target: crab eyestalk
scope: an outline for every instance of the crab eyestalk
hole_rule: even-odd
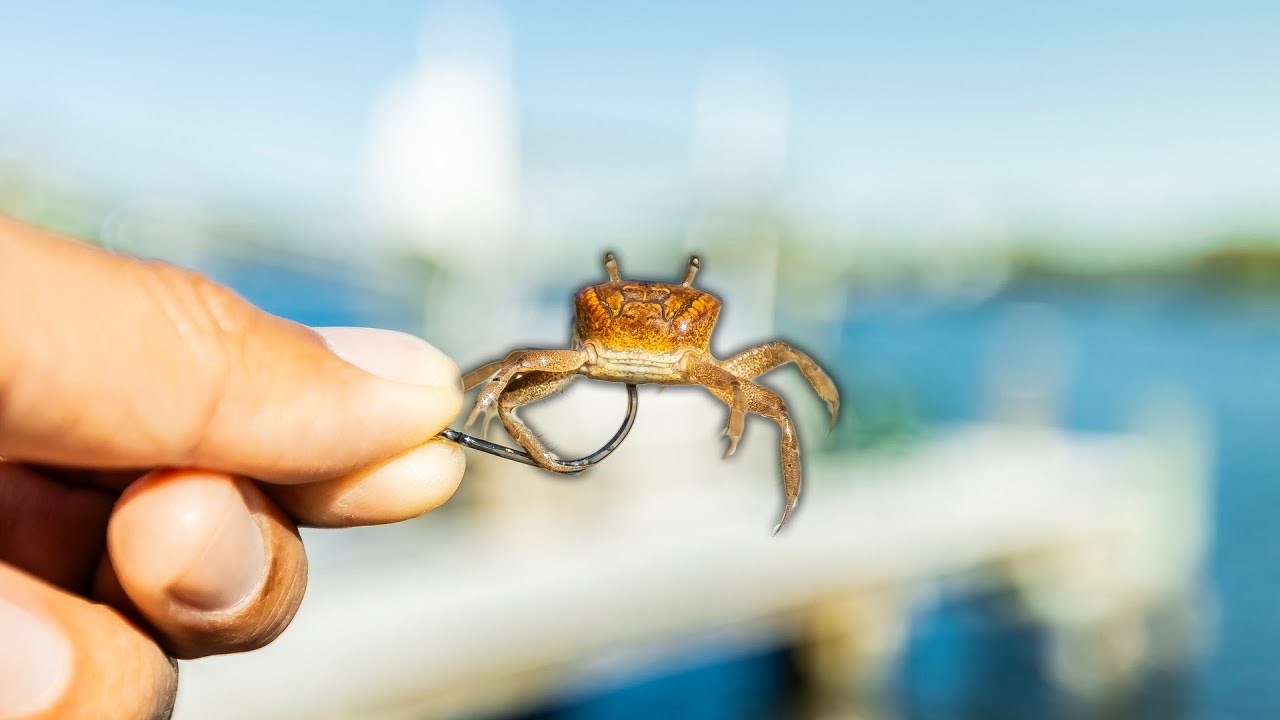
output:
[[[700,267],[700,260],[698,256],[694,255],[690,259],[686,274],[683,281],[683,287],[690,287]]]
[[[605,255],[605,266],[609,274],[611,283],[620,281],[620,276],[616,259],[612,252],[607,252]]]

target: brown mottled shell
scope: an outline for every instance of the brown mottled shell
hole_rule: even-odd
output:
[[[708,350],[711,335],[718,318],[722,302],[713,295],[678,284],[641,282],[624,280],[585,287],[575,295],[576,335],[581,342],[591,342],[600,351],[619,354],[672,355],[691,350]]]

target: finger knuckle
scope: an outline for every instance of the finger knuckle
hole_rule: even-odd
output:
[[[146,280],[158,310],[162,313],[177,352],[185,364],[189,380],[185,383],[186,411],[177,419],[178,425],[167,430],[182,458],[198,456],[207,429],[218,415],[237,360],[243,356],[250,314],[246,302],[232,291],[200,274],[162,262],[147,262]]]

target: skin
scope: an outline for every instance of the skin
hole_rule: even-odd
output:
[[[839,407],[838,391],[828,374],[808,356],[783,342],[775,341],[751,348],[721,362],[708,349],[722,303],[717,297],[691,287],[701,261],[692,257],[682,284],[622,280],[614,255],[605,256],[609,282],[584,288],[575,295],[575,322],[572,350],[522,349],[468,373],[462,380],[466,390],[483,384],[467,422],[468,427],[483,415],[486,422],[495,413],[509,434],[544,468],[561,473],[580,470],[564,464],[515,413],[516,408],[550,396],[564,389],[577,375],[617,383],[703,386],[729,407],[726,456],[733,454],[743,433],[746,413],[761,415],[778,423],[781,433],[780,449],[786,505],[775,533],[786,524],[797,504],[802,483],[798,435],[784,401],[773,390],[752,381],[758,376],[793,361],[828,408],[834,425]]]
[[[311,329],[269,315],[204,277],[172,266],[123,257],[0,217],[0,718],[164,718],[171,710],[177,685],[176,660],[251,650],[269,643],[290,623],[304,595],[308,564],[297,526],[342,527],[386,523],[421,515],[446,501],[458,485],[465,465],[461,449],[436,437],[462,406],[460,376],[452,360],[415,337],[360,328]]]

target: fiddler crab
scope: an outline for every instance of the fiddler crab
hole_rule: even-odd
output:
[[[614,254],[604,256],[610,281],[582,288],[574,297],[575,321],[570,349],[526,349],[513,351],[503,360],[489,363],[466,374],[462,381],[468,390],[483,384],[465,425],[469,428],[483,414],[486,425],[495,413],[508,433],[524,448],[535,464],[553,472],[570,473],[581,471],[582,463],[569,464],[553,454],[536,434],[515,415],[516,408],[562,391],[578,374],[597,380],[630,384],[701,385],[729,406],[726,457],[733,454],[743,433],[746,413],[754,413],[776,421],[781,429],[780,449],[786,505],[775,533],[785,525],[796,506],[801,488],[800,452],[796,429],[782,397],[753,379],[793,361],[829,409],[834,426],[839,404],[838,390],[828,374],[807,355],[784,342],[775,341],[745,350],[722,362],[713,356],[708,347],[722,304],[716,296],[691,287],[701,261],[692,256],[682,284],[622,280]]]

